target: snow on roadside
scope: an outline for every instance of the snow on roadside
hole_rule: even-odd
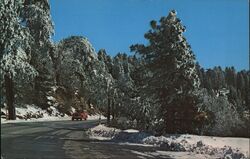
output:
[[[99,125],[87,131],[91,139],[92,138],[101,140],[105,139],[127,144],[131,143],[132,144],[137,144],[150,145],[163,148],[167,151],[190,152],[197,154],[208,155],[216,158],[239,159],[244,159],[249,158],[249,138],[244,138],[222,137],[214,137],[208,136],[190,135],[188,134],[178,135],[154,136],[150,134],[131,129],[127,130],[122,130],[110,127],[106,127],[105,125]]]
[[[185,140],[190,144],[196,144],[201,141],[202,141],[202,144],[214,147],[218,147],[218,148],[226,146],[229,146],[235,149],[239,149],[242,152],[249,155],[250,138],[244,138],[222,137],[203,136],[185,134],[183,135],[182,135],[176,139],[177,142],[181,142],[181,140]]]
[[[22,119],[17,118],[16,120],[6,120],[5,118],[1,118],[1,124],[12,123],[28,122],[37,122],[52,121],[58,121],[67,120],[71,120],[71,117],[66,115],[64,117],[56,116],[50,116],[47,114],[45,114],[44,117],[36,119],[37,118],[26,119],[28,120]],[[87,120],[97,120],[99,119],[99,115],[92,115],[94,116],[89,116]],[[105,117],[100,118],[103,119],[105,119]]]
[[[48,108],[49,112],[38,107],[34,105],[25,105],[25,107],[17,107],[16,109],[16,113],[17,119],[15,120],[7,120],[1,116],[1,124],[9,123],[26,122],[30,122],[49,121],[66,120],[70,120],[69,116],[65,114],[63,115],[60,113],[59,113],[57,109],[53,107],[52,106]],[[6,109],[2,108],[1,107],[1,112],[6,113]]]
[[[88,120],[97,120],[102,119],[100,120],[105,119],[107,118],[102,115],[97,114],[95,115],[88,115],[87,121]]]
[[[16,110],[17,119],[15,120],[6,120],[1,114],[1,124],[9,123],[28,122],[33,122],[50,121],[69,120],[71,120],[71,116],[69,116],[65,114],[60,113],[55,107],[51,106],[48,109],[48,111],[42,109],[34,105],[25,105],[25,107],[17,107]],[[95,115],[89,115],[87,120],[99,120],[99,118],[103,119],[107,119],[102,115],[97,114]],[[2,108],[1,107],[1,112],[5,114],[6,113],[6,109]],[[75,110],[72,106],[72,112],[76,111]]]
[[[37,122],[52,121],[56,121],[67,120],[71,120],[71,118],[67,116],[68,117],[51,117],[43,118],[33,119],[35,118],[25,120],[23,119],[11,120],[7,120],[3,118],[1,118],[1,124],[12,123],[28,122]]]
[[[93,138],[99,140],[109,140],[111,139],[119,133],[121,132],[121,130],[114,128],[107,127],[103,125],[102,126],[101,124],[93,128],[89,129],[87,133],[90,134],[90,138]]]

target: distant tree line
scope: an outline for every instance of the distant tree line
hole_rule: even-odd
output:
[[[88,111],[92,113],[101,112],[107,117],[108,124],[124,127],[132,127],[158,134],[169,133],[190,133],[225,136],[248,136],[249,118],[249,78],[250,72],[245,70],[237,71],[232,67],[227,67],[223,69],[219,66],[212,69],[203,69],[196,61],[194,53],[183,34],[186,30],[174,9],[165,17],[160,18],[159,22],[154,20],[150,22],[151,29],[143,36],[148,40],[147,45],[141,44],[135,44],[130,47],[134,55],[128,55],[124,53],[119,53],[113,57],[108,54],[104,48],[96,52],[90,43],[85,37],[77,36],[70,36],[57,43],[50,40],[53,32],[53,25],[50,14],[50,7],[47,0],[38,1],[34,0],[9,0],[0,3],[0,28],[1,32],[0,45],[1,58],[0,62],[1,70],[1,107],[8,107],[9,119],[16,119],[15,107],[22,106],[26,104],[34,104],[44,109],[54,106],[63,113],[70,113],[71,107]],[[118,122],[119,117],[124,117],[128,120],[124,126]],[[52,102],[51,97],[55,98]]]

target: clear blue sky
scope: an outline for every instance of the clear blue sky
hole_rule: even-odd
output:
[[[52,40],[58,41],[71,35],[81,35],[87,37],[97,51],[102,48],[105,48],[109,55],[114,55],[121,51],[131,55],[129,46],[138,43],[148,43],[144,38],[144,33],[150,29],[149,22],[154,19],[159,20],[161,16],[166,16],[171,9],[177,10],[178,16],[187,28],[185,35],[193,50],[196,55],[197,60],[202,67],[209,68],[219,65],[223,67],[228,66],[235,66],[236,70],[249,69],[249,0],[50,0],[52,17],[55,24],[55,34]]]

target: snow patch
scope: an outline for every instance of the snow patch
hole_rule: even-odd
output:
[[[212,158],[244,159],[249,158],[249,138],[218,137],[204,136],[185,134],[177,135],[154,136],[144,132],[139,132],[138,130],[130,129],[126,130],[122,130],[110,127],[106,127],[105,125],[99,125],[95,127],[90,129],[89,129],[88,133],[90,138],[110,140],[117,142],[129,144],[137,144],[150,145],[154,146],[161,147],[167,151],[189,152],[193,154],[194,156],[199,158],[200,155],[202,155],[202,158],[209,156]],[[161,155],[160,153],[155,155]]]
[[[47,96],[47,99],[51,101],[56,101],[56,99],[52,96]]]
[[[124,130],[123,132],[134,133],[138,133],[140,131],[133,129],[126,129],[128,130]]]
[[[88,120],[100,120],[105,119],[107,118],[102,115],[97,114],[95,115],[90,115],[88,116]]]
[[[49,110],[43,110],[40,108],[34,105],[26,105],[23,107],[16,107],[16,120],[6,120],[6,115],[7,112],[5,108],[1,108],[1,110],[2,114],[6,114],[5,115],[1,115],[1,124],[8,123],[27,122],[45,121],[49,121],[66,120],[70,120],[70,118],[68,115],[59,113],[59,112],[56,108],[52,107],[52,106],[47,109]]]
[[[99,138],[106,139],[111,139],[120,132],[122,131],[120,130],[115,128],[107,127],[103,125],[102,126],[101,124],[97,126],[88,130],[88,134],[90,134],[92,135],[90,135],[92,139],[93,138],[97,139]]]

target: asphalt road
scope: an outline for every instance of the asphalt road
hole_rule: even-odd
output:
[[[152,158],[171,158],[167,155],[162,156],[158,155],[154,156],[150,156],[143,154],[146,152],[154,152],[158,149],[155,147],[149,147],[134,145],[126,145],[117,143],[113,143],[109,141],[100,141],[89,139],[86,134],[86,130],[98,124],[98,121],[85,121],[53,121],[47,122],[17,123],[1,124],[1,156],[5,159],[93,159],[98,158],[102,159],[107,158],[122,159],[145,158],[143,159]]]

